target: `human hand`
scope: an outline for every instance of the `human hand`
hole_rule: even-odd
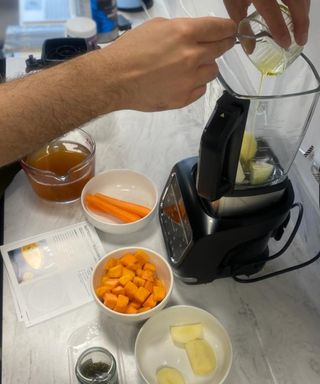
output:
[[[242,19],[247,16],[247,10],[251,3],[254,5],[257,10],[263,17],[265,19],[276,42],[284,48],[288,48],[291,44],[290,36],[279,7],[279,3],[275,0],[224,0],[225,5],[231,18],[237,23]],[[283,0],[283,2],[289,9],[292,18],[294,29],[294,37],[298,45],[305,45],[308,39],[309,19],[310,0]]]
[[[215,78],[219,72],[215,59],[233,46],[235,42],[236,25],[232,20],[213,17],[203,17],[201,18],[187,18],[171,19],[155,18],[128,32],[123,35],[111,45],[101,51],[107,60],[110,55],[114,58],[116,75],[120,80],[120,104],[117,109],[132,109],[144,111],[158,111],[168,109],[180,108],[194,101],[203,95],[206,90],[206,84]]]

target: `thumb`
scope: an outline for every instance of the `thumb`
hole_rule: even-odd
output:
[[[227,11],[231,19],[232,19],[237,23],[239,23],[242,19],[246,17],[248,9],[252,2],[251,0],[224,0],[224,3]]]

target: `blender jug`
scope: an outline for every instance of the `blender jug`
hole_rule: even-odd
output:
[[[211,202],[214,210],[219,216],[226,216],[242,214],[264,208],[280,199],[286,187],[288,172],[305,134],[319,98],[320,78],[312,63],[302,53],[284,73],[278,76],[263,76],[248,59],[238,44],[220,59],[219,64],[220,73],[219,77],[220,91],[224,93],[217,102],[215,109],[204,130],[201,140],[197,174],[197,190],[200,196]],[[226,111],[233,114],[233,122],[221,129],[222,135],[217,134],[219,122]],[[236,119],[234,112],[237,108],[243,108]]]
[[[215,98],[209,92],[207,100],[214,108],[201,137],[199,155],[181,160],[175,164],[170,173],[160,198],[159,219],[170,263],[176,276],[187,284],[199,284],[230,276],[238,281],[247,282],[256,281],[303,267],[306,263],[257,277],[244,280],[238,276],[250,276],[261,271],[266,263],[281,256],[290,245],[299,227],[303,211],[302,204],[294,202],[294,193],[288,173],[307,129],[319,97],[320,87],[319,75],[307,57],[300,55],[282,75],[271,77],[262,77],[243,51],[239,44],[227,53],[219,60],[219,86],[212,88]],[[298,215],[290,235],[280,250],[270,255],[269,240],[280,241],[289,221],[292,209],[298,209]]]

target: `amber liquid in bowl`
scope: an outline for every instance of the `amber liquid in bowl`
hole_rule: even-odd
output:
[[[70,141],[61,141],[49,145],[24,159],[22,166],[27,174],[33,189],[41,198],[52,201],[61,202],[71,202],[77,200],[80,196],[84,185],[94,176],[95,166],[95,155],[87,148],[81,144]]]

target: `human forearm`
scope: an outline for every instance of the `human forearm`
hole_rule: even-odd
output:
[[[103,114],[122,109],[130,109],[148,112],[169,109],[180,108],[196,100],[205,93],[207,83],[217,77],[218,69],[215,59],[232,47],[235,41],[235,23],[230,20],[210,17],[167,20],[158,18],[147,22],[124,35],[107,47],[82,56],[55,67],[7,84],[0,85],[0,105],[2,112],[0,116],[0,133],[4,139],[0,144],[0,166],[22,157],[38,148],[50,140]]]
[[[38,148],[45,143],[58,136],[87,122],[93,118],[105,113],[118,109],[121,96],[117,74],[112,73],[113,64],[112,59],[108,59],[95,52],[91,59],[91,54],[63,64],[6,84],[2,84],[0,88],[0,103],[2,111],[0,115],[1,138],[0,147],[0,165],[13,161]],[[96,73],[101,70],[101,74]]]

